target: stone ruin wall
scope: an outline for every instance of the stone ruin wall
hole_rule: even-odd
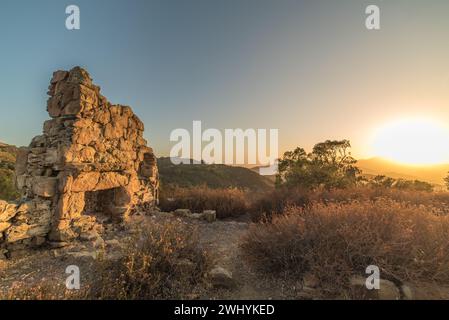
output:
[[[23,199],[18,203],[8,203],[0,201],[0,255],[8,252],[42,245],[48,241],[68,241],[82,237],[91,232],[101,232],[102,225],[92,211],[102,211],[103,215],[114,221],[126,221],[127,216],[138,207],[153,208],[158,204],[158,174],[156,160],[152,149],[147,146],[147,142],[143,137],[144,125],[132,111],[130,107],[110,104],[105,97],[100,94],[100,88],[93,84],[89,74],[78,66],[69,71],[58,71],[54,73],[49,88],[47,110],[52,119],[45,122],[42,135],[34,137],[28,148],[20,148],[16,165],[17,184]]]

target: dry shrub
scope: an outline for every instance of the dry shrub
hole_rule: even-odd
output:
[[[204,275],[210,269],[211,263],[208,255],[198,247],[197,231],[179,221],[163,221],[165,222],[144,225],[136,236],[131,238],[128,246],[123,255],[115,259],[103,259],[95,262],[87,278],[87,284],[83,282],[81,290],[67,290],[64,283],[56,283],[47,279],[35,285],[24,282],[17,282],[5,293],[0,293],[0,300],[45,300],[82,299],[109,299],[113,300],[142,299],[185,299],[201,293],[204,287]]]
[[[247,213],[248,207],[244,191],[235,188],[219,189],[212,189],[205,186],[198,186],[200,187],[182,188],[177,187],[169,191],[166,191],[161,197],[160,206],[163,211],[171,211],[182,208],[185,209],[189,209],[193,212],[201,212],[204,210],[216,210],[218,218],[236,217]]]
[[[400,281],[435,281],[439,283],[449,283],[449,217],[431,214],[425,206],[405,205],[393,200],[381,199],[374,201],[353,201],[349,203],[315,203],[304,209],[295,207],[287,209],[284,215],[273,217],[272,222],[253,224],[242,243],[242,247],[250,263],[261,271],[275,275],[284,273],[299,280],[306,272],[310,272],[318,278],[322,287],[332,293],[340,292],[347,286],[350,275],[363,275],[368,265],[377,265],[381,270],[382,277]]]
[[[117,260],[106,260],[99,263],[95,273],[101,275],[90,286],[89,298],[101,299],[183,299],[201,289],[205,274],[209,268],[210,262],[206,253],[199,248],[196,230],[180,221],[166,221],[145,226],[139,234],[138,238],[131,241],[129,248],[122,257]]]
[[[0,300],[66,300],[73,299],[78,300],[85,299],[86,295],[86,290],[70,290],[66,289],[65,284],[52,284],[47,281],[42,281],[36,285],[31,286],[25,282],[18,282],[14,283],[8,291],[3,294],[0,294]]]
[[[442,215],[449,214],[449,192],[433,192],[402,190],[391,188],[385,188],[361,187],[327,190],[323,189],[311,190],[280,188],[268,193],[262,195],[252,203],[250,211],[255,222],[264,218],[270,219],[274,215],[283,213],[286,208],[293,206],[305,208],[312,203],[320,202],[325,204],[332,203],[350,203],[354,201],[374,201],[385,198],[400,202],[406,205],[413,205],[417,206],[422,205],[429,207],[434,213]]]
[[[311,192],[300,188],[288,188],[282,187],[263,194],[253,200],[249,209],[253,221],[266,220],[270,220],[273,215],[282,214],[286,208],[293,206],[298,207],[305,207],[310,204],[310,198],[312,194]]]
[[[372,200],[372,201],[383,198],[391,199],[409,205],[423,205],[433,209],[441,214],[449,214],[449,192],[432,192],[409,190],[403,190],[391,188],[355,187],[357,188],[342,189],[329,191],[323,190],[315,194],[313,200],[325,202],[350,202],[353,200],[363,201],[364,200]]]

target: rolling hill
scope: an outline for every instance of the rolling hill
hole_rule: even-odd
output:
[[[174,165],[167,156],[158,159],[158,165],[160,177],[162,185],[176,185],[182,187],[186,187],[202,185],[206,185],[212,188],[223,188],[234,187],[256,191],[267,191],[273,187],[273,183],[269,178],[262,176],[255,172],[247,168],[215,164],[203,164],[187,165],[189,164]]]

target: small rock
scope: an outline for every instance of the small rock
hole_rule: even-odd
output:
[[[23,249],[19,250],[12,250],[8,252],[9,258],[14,259],[18,259],[23,258],[30,255],[30,251],[26,249]]]
[[[203,218],[203,214],[199,213],[193,213],[187,216],[190,217],[188,218],[199,220]]]
[[[399,300],[401,296],[400,293],[399,289],[397,287],[393,282],[386,280],[381,279],[380,282],[380,289],[376,291],[378,291],[379,299],[382,300]]]
[[[0,260],[6,260],[7,258],[7,256],[8,250],[4,249],[0,249]]]
[[[402,284],[400,288],[403,296],[404,301],[405,300],[415,300],[415,295],[414,291],[411,286],[410,286],[407,284]]]
[[[392,282],[388,280],[380,279],[379,289],[371,289],[371,290],[366,287],[366,278],[358,276],[350,278],[350,283],[352,287],[353,292],[355,295],[354,299],[368,299],[391,300],[399,300],[401,296],[399,290],[396,285]]]
[[[8,229],[11,225],[11,223],[7,222],[0,222],[0,233],[1,233]]]
[[[221,267],[218,266],[214,268],[209,272],[209,277],[211,284],[215,287],[220,287],[230,289],[234,288],[236,284],[231,272]]]
[[[53,249],[62,248],[68,246],[69,244],[68,242],[64,242],[60,241],[62,242],[52,241],[54,242],[48,242],[49,247]]]
[[[36,247],[42,246],[45,242],[46,241],[45,237],[39,236],[32,238],[32,245]]]
[[[304,275],[303,280],[303,285],[304,287],[313,288],[317,288],[319,284],[319,279],[314,275],[310,273],[308,273]]]
[[[100,237],[98,233],[94,231],[90,231],[86,232],[82,232],[80,235],[80,240],[85,241],[93,241],[99,238]]]
[[[175,215],[178,216],[183,217],[187,217],[190,213],[191,215],[191,213],[190,209],[176,209],[174,212]]]
[[[207,221],[208,222],[212,222],[216,221],[216,211],[214,210],[204,210],[203,213],[203,219]]]
[[[93,251],[80,251],[76,252],[68,252],[67,255],[72,256],[72,257],[82,259],[84,258],[95,259],[93,260],[97,259],[97,252]]]
[[[0,210],[0,222],[6,222],[12,219],[17,213],[17,205],[8,203],[3,201],[2,200],[3,205],[2,203],[3,208],[1,209]]]
[[[112,239],[110,240],[105,240],[105,244],[108,246],[114,247],[115,246],[121,246],[119,241],[116,239]]]

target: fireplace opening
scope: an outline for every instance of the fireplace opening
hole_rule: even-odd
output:
[[[83,214],[95,216],[100,220],[106,222],[115,222],[122,221],[128,209],[130,201],[130,197],[123,187],[118,187],[111,189],[96,191],[85,192],[84,201],[85,202]]]

